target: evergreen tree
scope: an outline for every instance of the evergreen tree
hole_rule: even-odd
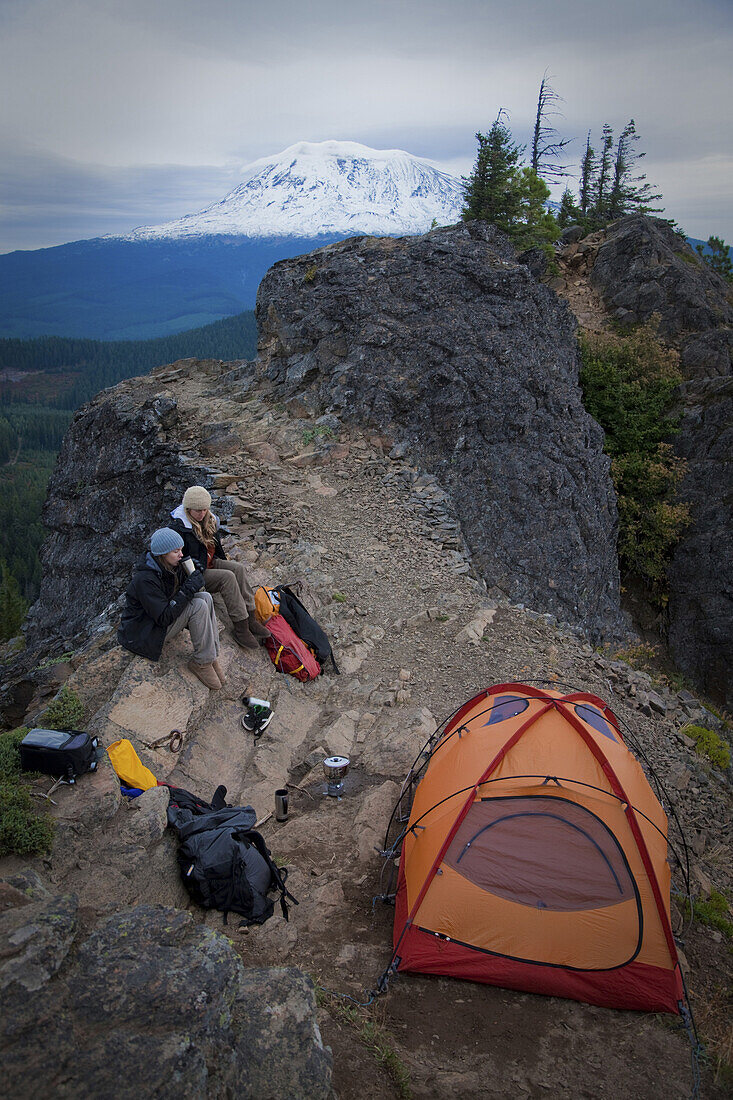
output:
[[[10,572],[4,560],[0,559],[0,642],[4,642],[18,634],[27,610],[27,604],[21,597],[17,580]]]
[[[716,236],[709,236],[707,243],[709,251],[705,253],[705,246],[700,244],[696,245],[696,250],[705,262],[718,274],[729,282],[733,282],[733,264],[730,257],[730,246],[725,244],[724,240]]]
[[[550,85],[546,72],[540,84],[531,152],[531,167],[537,176],[554,181],[568,175],[568,166],[556,162],[571,139],[560,139],[556,128],[549,124],[548,119],[561,113],[554,108],[561,102],[561,98]]]
[[[515,144],[500,112],[488,135],[477,133],[478,149],[476,163],[470,177],[464,179],[465,203],[463,213],[464,220],[484,220],[496,226],[508,235],[519,249],[548,246],[559,234],[556,221],[545,206],[550,193],[543,180],[529,167],[521,164],[523,149]]]
[[[608,219],[607,215],[609,200],[608,196],[612,162],[613,132],[609,124],[604,123],[602,134],[602,143],[601,154],[596,177],[592,207],[590,213],[595,222],[604,224]]]
[[[549,186],[529,167],[523,167],[520,176],[520,189],[521,203],[518,221],[513,227],[510,234],[517,248],[521,250],[533,247],[545,248],[548,252],[552,243],[559,237],[560,233],[557,221],[546,205],[550,195]]]
[[[501,119],[504,112],[500,111],[488,134],[477,133],[478,151],[475,165],[470,177],[463,177],[464,189],[463,220],[484,220],[494,225],[509,234],[519,214],[521,204],[519,163],[523,149],[514,144],[510,131]]]
[[[567,187],[562,194],[560,208],[557,217],[557,223],[562,230],[570,225],[577,224],[582,221],[583,216],[581,210],[576,203],[573,194]]]
[[[654,193],[653,188],[647,183],[645,174],[634,175],[634,167],[639,160],[647,154],[634,151],[634,146],[640,139],[636,131],[633,117],[624,128],[617,140],[613,171],[613,178],[608,201],[607,215],[609,220],[613,220],[633,211],[659,213],[663,208],[650,206],[662,197],[660,193]]]
[[[579,198],[579,206],[581,213],[584,217],[589,213],[592,202],[592,195],[594,184],[596,168],[596,154],[590,143],[591,133],[589,130],[587,137],[586,149],[581,162],[581,168]]]

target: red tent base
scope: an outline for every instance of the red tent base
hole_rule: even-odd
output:
[[[557,967],[516,961],[465,946],[422,931],[413,926],[407,930],[398,951],[400,972],[413,972],[465,979],[521,991],[561,997],[610,1008],[679,1014],[678,1004],[683,998],[683,990],[678,971],[633,962],[617,969],[606,971],[578,971]]]

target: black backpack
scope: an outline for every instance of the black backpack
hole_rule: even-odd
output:
[[[210,805],[181,789],[171,788],[168,821],[178,834],[180,843],[177,858],[183,882],[192,899],[202,907],[222,910],[225,915],[225,924],[230,911],[238,913],[244,918],[240,925],[263,924],[274,912],[274,901],[268,894],[279,890],[283,919],[288,920],[287,898],[295,904],[299,903],[286,889],[287,870],[275,864],[261,834],[252,828],[256,820],[255,811],[250,807],[228,807],[225,803],[226,788],[219,786]]]
[[[294,632],[312,651],[322,667],[330,657],[335,673],[339,673],[330,642],[324,630],[310,614],[290,586],[286,585],[279,585],[276,590],[280,600],[279,609],[280,613]]]
[[[95,754],[99,739],[90,737],[86,732],[71,730],[60,731],[42,728],[34,728],[25,736],[20,744],[20,763],[23,770],[39,772],[64,779],[70,784],[74,783],[76,777],[88,771],[96,771],[97,765]]]

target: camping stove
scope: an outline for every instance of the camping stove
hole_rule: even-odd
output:
[[[341,756],[332,756],[323,760],[323,765],[324,776],[326,780],[326,794],[331,797],[334,797],[340,800],[344,789],[344,779],[349,770],[350,762],[348,758]]]

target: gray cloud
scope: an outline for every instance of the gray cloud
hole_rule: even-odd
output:
[[[375,0],[352,11],[340,0],[275,0],[270,5],[238,0],[125,0],[4,0],[0,5],[0,93],[6,108],[0,131],[0,158],[3,162],[1,248],[28,246],[115,231],[180,215],[223,195],[236,181],[235,166],[300,140],[350,139],[381,147],[402,147],[461,172],[471,168],[475,130],[487,128],[501,106],[508,108],[516,140],[528,141],[540,76],[548,68],[564,101],[560,130],[578,140],[572,150],[577,160],[589,127],[597,134],[606,120],[618,131],[632,115],[642,138],[647,176],[665,192],[668,213],[696,235],[733,235],[729,165],[719,152],[731,146],[729,111],[733,14],[728,0],[615,0],[521,0],[512,7],[489,0]]]

